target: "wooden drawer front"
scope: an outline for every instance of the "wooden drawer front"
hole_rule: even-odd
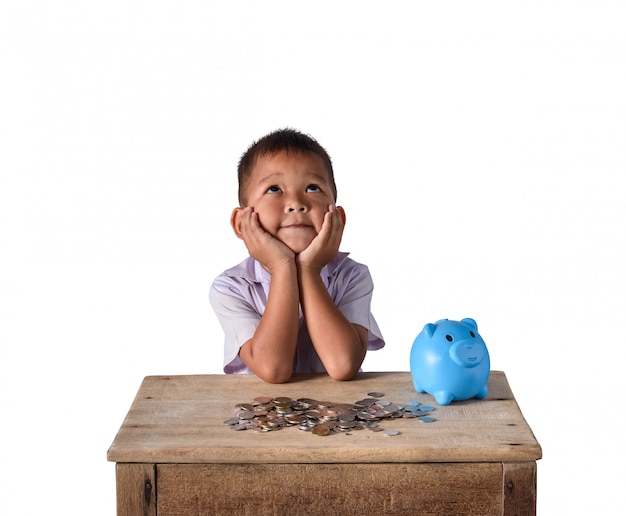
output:
[[[516,493],[512,486],[520,469],[533,480],[536,463],[526,463],[511,470],[509,475],[504,475],[502,463],[469,463],[463,464],[427,463],[421,464],[269,464],[157,464],[158,499],[156,513],[160,516],[214,514],[263,515],[319,515],[407,514],[486,515],[505,514],[506,498],[515,494],[515,498],[527,500],[525,509],[515,508],[516,514],[534,514],[534,500],[520,492],[530,490],[527,480]],[[508,478],[509,488],[502,484]]]

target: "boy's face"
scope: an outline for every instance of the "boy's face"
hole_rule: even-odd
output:
[[[329,175],[321,158],[314,153],[280,152],[276,154],[261,158],[253,168],[246,187],[247,206],[252,207],[258,215],[260,224],[264,230],[282,242],[295,253],[301,253],[318,234],[322,226],[325,214],[335,201]]]

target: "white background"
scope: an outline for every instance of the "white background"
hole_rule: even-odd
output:
[[[544,451],[538,466],[538,514],[615,514],[623,501],[622,479],[609,468],[625,461],[623,432],[626,263],[626,22],[625,3],[601,1],[334,2],[46,1],[3,2],[0,11],[0,225],[0,290],[2,479],[0,486],[1,514],[115,514],[115,468],[105,455],[145,375],[222,372],[222,333],[207,299],[213,277],[245,257],[245,246],[231,233],[229,215],[236,202],[236,162],[250,142],[275,128],[291,126],[316,136],[333,158],[341,203],[349,216],[342,249],[369,266],[375,281],[374,312],[388,345],[366,357],[365,370],[408,370],[410,345],[425,323],[444,318],[474,317],[491,353],[492,369],[504,370],[523,412]]]

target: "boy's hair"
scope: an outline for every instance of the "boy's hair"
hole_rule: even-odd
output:
[[[240,206],[245,206],[245,193],[249,176],[253,168],[260,158],[274,155],[280,152],[309,153],[318,155],[323,161],[328,173],[333,192],[334,199],[336,200],[337,193],[331,159],[326,150],[311,136],[290,128],[285,128],[269,133],[253,143],[242,156],[238,165],[238,195]]]

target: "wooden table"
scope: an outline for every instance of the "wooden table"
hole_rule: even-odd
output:
[[[288,384],[268,384],[251,375],[146,376],[119,431],[109,449],[107,459],[116,463],[117,510],[119,515],[173,515],[238,514],[270,515],[358,514],[533,515],[536,511],[536,461],[541,458],[541,449],[516,402],[503,372],[491,371],[488,395],[484,400],[453,401],[449,406],[438,406],[431,395],[415,393],[409,372],[360,373],[353,381],[337,382],[324,375],[296,375]],[[423,423],[414,418],[383,419],[378,426],[401,432],[393,437],[365,429],[320,436],[291,427],[269,432],[233,431],[224,421],[233,416],[235,405],[261,396],[315,399],[348,404],[367,397],[374,390],[385,394],[383,399],[400,404],[416,401],[436,407],[433,423]]]

